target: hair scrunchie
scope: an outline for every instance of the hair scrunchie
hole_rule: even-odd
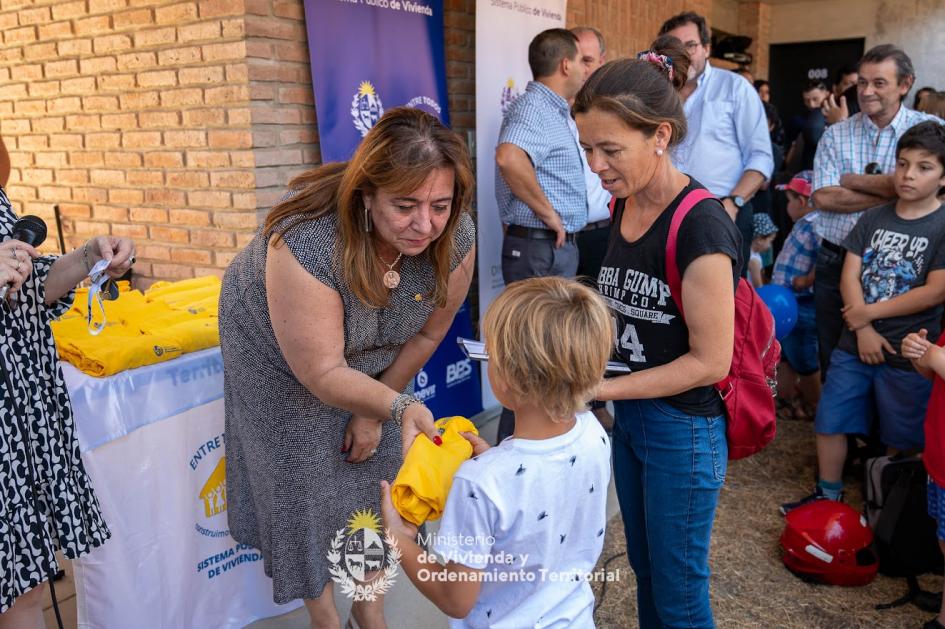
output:
[[[665,55],[657,53],[651,50],[645,50],[647,51],[642,51],[637,54],[637,59],[645,60],[657,66],[662,70],[666,71],[670,82],[672,82],[674,77],[674,66],[671,58]]]

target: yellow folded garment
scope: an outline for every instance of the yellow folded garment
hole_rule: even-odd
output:
[[[196,351],[219,345],[218,308],[221,284],[219,278],[211,276],[173,283],[159,283],[145,294],[129,288],[126,282],[119,283],[120,294],[117,300],[103,301],[107,325],[98,336],[90,335],[88,327],[88,289],[79,289],[73,307],[57,321],[53,322],[53,330],[60,356],[87,374],[102,377],[128,369],[165,361],[186,352]],[[96,303],[92,310],[93,322],[101,322],[101,313]]]
[[[199,299],[189,303],[174,303],[169,305],[172,309],[185,310],[193,315],[214,317],[218,317],[220,296],[219,292],[210,296]]]
[[[181,348],[184,353],[197,351],[220,345],[218,318],[205,317],[182,322],[169,326],[163,330],[162,335],[175,340]]]
[[[129,369],[165,361],[180,356],[182,349],[176,335],[143,335],[115,320],[109,321],[98,336],[89,335],[86,319],[75,318],[64,321],[53,322],[52,326],[60,356],[83,372],[98,377],[103,377]]]
[[[220,287],[204,287],[186,291],[171,292],[162,294],[156,297],[150,296],[146,296],[147,300],[152,303],[163,303],[169,306],[183,309],[188,307],[195,302],[201,302],[209,298],[218,297],[220,293]]]
[[[220,292],[221,282],[220,278],[211,275],[174,282],[160,281],[153,284],[146,292],[146,296],[151,300],[170,293],[189,291],[194,289],[207,288],[215,288],[216,292]]]
[[[161,301],[145,304],[136,316],[128,321],[128,325],[145,334],[160,334],[170,327],[182,323],[198,320],[204,321],[212,318],[216,326],[216,311],[211,311],[207,309],[200,309],[196,311],[189,309],[181,309],[173,308]]]
[[[479,435],[475,425],[465,417],[456,416],[439,419],[435,425],[441,432],[442,443],[439,447],[424,435],[420,435],[411,446],[391,489],[392,502],[403,518],[418,526],[429,520],[436,520],[441,517],[454,476],[460,465],[472,456],[472,445],[459,433],[468,432]]]
[[[127,311],[134,310],[147,303],[144,295],[139,290],[120,290],[118,300],[103,300],[103,305],[108,318],[127,316]],[[84,317],[88,311],[88,288],[78,288],[75,294],[75,299],[70,310],[76,312]],[[96,302],[93,306],[93,316],[97,318],[101,316]],[[118,282],[119,287],[128,282]]]

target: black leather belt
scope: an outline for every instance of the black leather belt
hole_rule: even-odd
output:
[[[844,248],[831,242],[826,239],[822,239],[821,244],[822,247],[839,255],[844,256],[846,252]]]
[[[539,240],[555,240],[557,236],[556,232],[548,229],[533,228],[516,225],[508,225],[506,231],[507,235],[528,239]],[[574,242],[575,237],[575,233],[568,233],[566,236],[566,242]]]
[[[581,229],[581,231],[591,231],[610,227],[611,221],[610,219],[603,219],[592,223],[588,223],[586,226]]]

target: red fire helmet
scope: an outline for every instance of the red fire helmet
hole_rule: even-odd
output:
[[[803,579],[831,585],[852,586],[866,585],[874,579],[878,569],[878,559],[872,547],[873,533],[862,516],[848,505],[832,500],[818,500],[792,510],[785,516],[786,526],[780,540],[783,562],[789,570]]]

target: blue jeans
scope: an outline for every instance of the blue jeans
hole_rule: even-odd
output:
[[[708,417],[690,416],[659,400],[615,401],[616,420],[613,435],[614,471],[617,494],[624,522],[629,562],[637,578],[639,626],[643,629],[714,627],[709,595],[709,545],[715,510],[727,467],[727,447],[724,416]]]

